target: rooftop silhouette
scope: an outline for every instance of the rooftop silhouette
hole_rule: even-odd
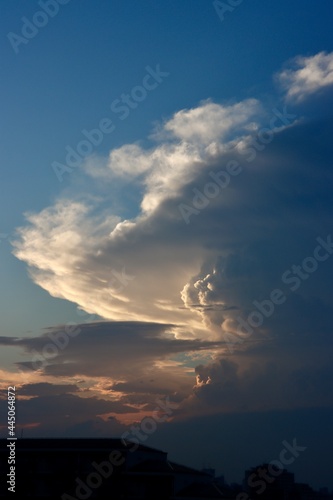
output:
[[[295,483],[293,474],[285,470],[272,469],[268,463],[246,470],[243,485],[225,485],[223,477],[217,478],[213,469],[201,471],[170,461],[166,452],[143,445],[133,441],[127,441],[117,438],[47,438],[24,438],[16,440],[16,498],[40,498],[68,500],[105,499],[179,499],[198,500],[218,498],[244,500],[260,498],[260,500],[333,500],[333,496],[326,491],[316,492],[308,485]],[[1,439],[0,467],[1,475],[0,498],[9,498],[7,479],[8,469],[8,440]]]

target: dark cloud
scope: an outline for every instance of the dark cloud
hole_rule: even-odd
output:
[[[116,415],[136,413],[137,410],[118,401],[110,401],[96,397],[84,397],[80,395],[61,392],[59,385],[45,384],[26,384],[22,389],[17,387],[16,411],[17,415],[17,432],[24,428],[24,437],[43,436],[62,436],[71,435],[71,430],[77,429],[76,436],[90,421],[90,427],[94,427],[96,435],[100,433],[110,436],[125,428],[115,419],[106,424],[100,415],[111,413]],[[7,401],[0,401],[1,413],[5,413]],[[40,392],[40,395],[27,399],[26,396]]]
[[[53,384],[45,382],[26,384],[20,387],[20,395],[27,396],[43,397],[63,395],[69,393],[75,393],[79,391],[79,387],[74,384]]]
[[[81,397],[72,394],[52,395],[46,396],[41,396],[25,400],[20,400],[18,411],[22,412],[25,418],[26,422],[45,421],[50,423],[58,419],[62,419],[72,417],[79,420],[94,417],[100,414],[115,412],[113,413],[135,412],[135,410],[120,403],[92,397]]]
[[[136,380],[142,376],[152,378],[156,364],[184,352],[200,352],[222,346],[222,343],[210,341],[178,339],[174,336],[178,328],[174,325],[166,325],[153,323],[131,322],[97,322],[76,325],[76,335],[71,337],[66,334],[66,325],[47,329],[47,333],[40,336],[13,340],[15,344],[31,355],[32,360],[18,363],[24,369],[42,368],[46,374],[56,376],[71,376],[78,375],[119,378],[135,377]],[[12,345],[13,339],[2,338],[2,343]]]
[[[234,360],[224,358],[207,365],[200,365],[196,367],[197,383],[194,389],[196,398],[190,400],[190,405],[199,406],[206,405],[214,411],[236,412],[243,411],[256,411],[305,407],[330,406],[332,402],[333,378],[333,368],[330,361],[333,349],[324,356],[320,356],[321,364],[309,362],[308,357],[299,356],[295,345],[276,346],[272,344],[260,351],[253,349]],[[285,354],[288,346],[290,351]]]

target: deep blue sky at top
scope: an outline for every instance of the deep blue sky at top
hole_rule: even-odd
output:
[[[27,45],[20,45],[16,55],[7,38],[7,32],[21,33],[23,15],[29,19],[41,8],[36,1],[16,0],[2,3],[1,26],[1,59],[2,63],[1,94],[1,192],[0,201],[1,219],[0,232],[11,235],[24,222],[23,213],[27,211],[39,211],[55,199],[67,180],[61,186],[51,168],[52,161],[64,161],[66,145],[75,146],[82,138],[81,130],[95,128],[102,117],[115,118],[116,130],[105,138],[95,152],[102,155],[124,143],[145,139],[151,131],[153,123],[168,117],[177,110],[197,105],[203,99],[210,98],[218,102],[270,93],[273,84],[271,75],[280,69],[285,61],[299,54],[311,55],[323,50],[333,50],[332,20],[333,4],[328,0],[316,3],[310,0],[278,1],[245,0],[221,22],[210,0],[163,1],[159,0],[130,1],[72,0],[60,7],[59,12]],[[6,333],[19,333],[51,323],[72,320],[75,307],[63,301],[51,299],[27,278],[24,265],[11,256],[9,243],[3,242],[0,248],[3,265],[1,269],[1,315]],[[147,65],[154,67],[158,64],[171,75],[122,122],[109,109],[112,101],[141,83]]]

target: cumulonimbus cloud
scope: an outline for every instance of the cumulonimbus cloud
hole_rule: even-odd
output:
[[[281,289],[287,298],[254,332],[250,341],[237,344],[240,353],[248,352],[253,345],[262,341],[264,346],[279,339],[295,340],[298,351],[304,354],[304,366],[311,361],[311,338],[328,338],[330,322],[327,312],[332,305],[330,276],[333,268],[333,257],[320,263],[314,272],[301,279],[297,292],[286,287],[281,277],[312,256],[318,237],[326,238],[331,233],[333,176],[331,168],[332,148],[327,132],[333,121],[316,116],[315,124],[308,115],[303,121],[302,95],[310,97],[323,85],[329,92],[331,79],[331,55],[321,53],[311,58],[298,59],[298,68],[281,75],[288,95],[298,101],[298,107],[288,110],[282,102],[268,110],[257,100],[250,99],[226,105],[205,101],[195,108],[179,111],[163,124],[150,148],[131,143],[111,151],[109,157],[99,162],[95,173],[93,158],[86,165],[84,174],[89,176],[94,196],[88,202],[75,196],[60,197],[55,204],[38,213],[27,216],[27,225],[19,229],[13,253],[28,265],[33,280],[52,295],[75,302],[80,308],[112,321],[132,321],[171,325],[176,339],[191,340],[195,339],[224,341],[226,332],[236,332],[238,317],[245,318],[276,289]],[[136,190],[139,199],[135,216],[125,219],[120,217],[116,210],[107,208],[105,187],[116,189],[118,181]],[[51,365],[49,371],[60,377],[62,371],[76,367]],[[134,387],[136,381],[125,378],[116,388]],[[105,179],[100,193],[92,180],[101,178]],[[216,361],[221,355],[221,347],[216,348]],[[187,207],[187,221],[181,209]],[[213,390],[196,388],[197,392]],[[324,340],[318,348],[323,349]]]
[[[60,198],[54,205],[27,217],[29,224],[19,230],[19,236],[14,243],[16,256],[27,263],[33,280],[52,295],[75,302],[83,309],[107,319],[171,322],[183,326],[183,336],[216,336],[226,322],[231,322],[236,310],[245,310],[273,284],[268,266],[275,270],[291,263],[297,249],[312,231],[314,238],[324,222],[320,205],[313,202],[313,191],[318,197],[327,196],[332,179],[326,158],[317,164],[315,173],[307,151],[313,149],[310,143],[290,142],[301,133],[310,135],[310,129],[295,120],[287,123],[281,112],[265,110],[257,100],[249,99],[236,104],[222,105],[207,101],[195,108],[178,112],[164,124],[156,145],[146,149],[138,145],[127,145],[112,151],[104,166],[106,182],[115,183],[120,176],[130,184],[138,182],[138,189],[143,190],[137,217],[125,221],[104,206],[103,211],[91,196],[89,202]],[[230,180],[227,187],[218,186],[218,193],[211,199],[203,194],[207,186],[219,177],[230,161],[239,164],[239,174]],[[312,224],[294,215],[305,200],[312,204]],[[192,210],[190,223],[186,225],[179,208],[182,204]],[[266,262],[265,249],[268,239],[271,243],[269,264]],[[286,234],[292,242],[294,234],[298,234],[297,242],[285,245]],[[93,174],[91,161],[86,172]],[[205,206],[197,208],[206,197]]]

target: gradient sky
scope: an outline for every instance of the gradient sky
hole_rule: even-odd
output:
[[[37,16],[43,3],[13,0],[1,15],[2,102],[1,125],[1,328],[0,332],[2,389],[15,383],[19,397],[18,425],[27,436],[118,436],[154,411],[157,399],[169,397],[177,408],[144,443],[170,451],[172,458],[196,467],[210,463],[230,481],[241,479],[244,468],[275,459],[283,447],[282,441],[295,439],[308,449],[289,467],[299,481],[333,488],[331,469],[333,350],[331,319],[333,258],[332,145],[333,63],[332,2],[246,0],[223,13],[214,2],[203,0],[87,1],[69,0],[51,16]],[[45,25],[28,29],[27,20]],[[191,450],[194,436],[197,448],[195,456]]]

